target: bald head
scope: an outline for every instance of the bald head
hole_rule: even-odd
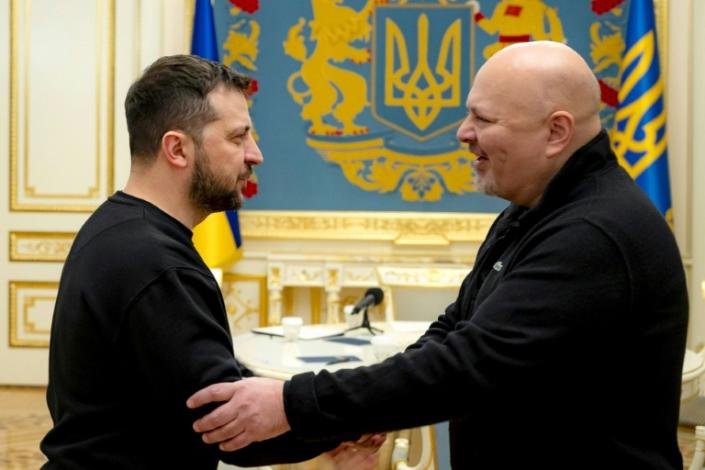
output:
[[[601,125],[599,117],[600,89],[596,78],[589,66],[577,52],[562,43],[546,41],[536,41],[512,45],[496,53],[481,68],[476,78],[476,83],[483,81],[491,82],[499,89],[495,90],[509,101],[514,109],[522,111],[527,119],[539,117],[544,118],[557,111],[565,111],[573,117],[575,124],[575,143],[570,150],[574,150],[581,146],[599,132]]]
[[[600,93],[598,83],[587,63],[574,51],[563,44],[552,42],[530,42],[507,47],[490,58],[478,72],[467,100],[468,115],[458,130],[457,136],[477,158],[474,163],[477,188],[485,193],[501,197],[521,206],[531,207],[537,203],[549,182],[576,151],[599,133],[601,128],[599,113]]]

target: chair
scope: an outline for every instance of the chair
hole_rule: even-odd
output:
[[[385,293],[385,318],[387,323],[394,324],[400,321],[430,322],[436,319],[438,315],[444,311],[445,307],[456,299],[460,285],[469,272],[469,268],[457,266],[410,267],[390,266],[383,266],[376,269],[379,284]],[[392,470],[422,470],[438,468],[437,462],[434,426],[424,426],[410,431],[403,431],[395,439],[390,461]],[[410,463],[413,458],[415,464]]]
[[[420,470],[433,469],[439,467],[434,463],[435,445],[435,440],[433,426],[423,426],[416,429],[420,442],[419,455],[414,466],[408,465],[411,457],[410,452],[410,438],[406,436],[397,437],[394,441],[394,445],[391,457],[391,470]],[[410,433],[410,431],[405,432]]]
[[[681,403],[694,398],[698,396],[701,391],[701,383],[705,374],[705,347],[698,353],[687,350],[685,356],[683,367],[681,398]],[[695,431],[695,447],[694,456],[689,470],[702,470],[705,465],[705,426],[696,426]]]
[[[697,426],[695,430],[695,450],[693,459],[689,470],[700,470],[704,468],[705,464],[705,426]]]
[[[456,299],[460,285],[469,272],[470,268],[457,266],[447,267],[398,267],[382,266],[376,268],[378,283],[385,293],[385,318],[388,323],[398,320],[409,321],[424,321],[429,322],[435,320],[448,304]]]

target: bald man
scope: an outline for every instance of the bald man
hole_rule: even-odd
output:
[[[329,373],[297,375],[285,383],[256,378],[208,387],[190,398],[187,406],[196,407],[215,400],[227,402],[193,425],[207,442],[221,442],[222,449],[234,449],[290,430],[294,435],[311,438],[348,432],[364,433],[403,428],[450,420],[451,465],[455,469],[683,469],[676,434],[688,308],[684,272],[672,233],[658,211],[617,163],[598,115],[599,87],[589,67],[577,53],[561,43],[535,42],[507,47],[493,56],[479,71],[467,100],[468,115],[456,135],[476,156],[475,167],[478,189],[512,203],[498,217],[479,250],[474,268],[462,284],[458,297],[413,346],[377,365]]]

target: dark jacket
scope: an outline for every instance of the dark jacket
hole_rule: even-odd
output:
[[[77,234],[62,273],[51,332],[49,383],[47,399],[54,425],[40,445],[49,460],[44,469],[151,469],[162,468],[215,469],[219,459],[243,465],[306,460],[334,446],[335,442],[302,443],[290,434],[234,452],[219,452],[216,445],[206,445],[192,428],[193,421],[208,411],[208,406],[191,412],[184,403],[190,395],[212,383],[238,380],[244,372],[235,360],[224,303],[216,281],[193,247],[189,229],[153,205],[119,192],[97,209]]]
[[[588,469],[683,469],[676,438],[681,373],[688,317],[686,285],[680,255],[670,228],[642,191],[617,164],[604,131],[573,155],[550,183],[538,205],[531,209],[509,206],[497,219],[480,249],[473,270],[463,283],[458,297],[409,350],[374,366],[329,373],[296,375],[285,387],[285,408],[294,434],[302,436],[320,436],[345,430],[360,432],[397,429],[450,420],[451,460],[454,469],[555,468]]]

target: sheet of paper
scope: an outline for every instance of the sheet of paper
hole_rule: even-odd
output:
[[[299,340],[308,340],[324,338],[343,335],[345,327],[341,325],[303,325],[299,334]],[[262,334],[273,336],[283,336],[283,327],[279,325],[277,326],[273,326],[256,328],[252,330],[253,333]]]

